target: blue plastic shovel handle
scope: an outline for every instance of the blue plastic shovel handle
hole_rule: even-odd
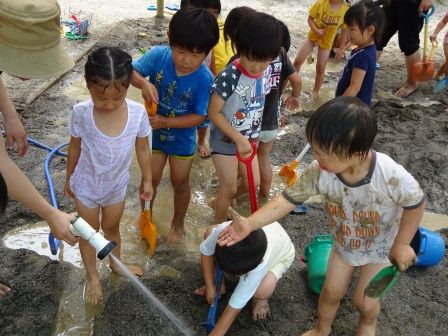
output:
[[[206,321],[201,323],[200,326],[205,327],[207,331],[207,334],[211,332],[214,328],[216,324],[217,313],[218,309],[219,301],[219,297],[223,273],[219,266],[216,266],[215,281],[216,290],[214,303],[210,306],[207,317]]]

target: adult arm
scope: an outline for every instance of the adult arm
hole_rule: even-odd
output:
[[[294,209],[295,205],[289,202],[282,194],[279,194],[272,199],[258,210],[246,218],[241,216],[236,216],[231,224],[222,230],[218,237],[218,242],[221,247],[225,245],[229,246],[233,245],[248,236],[252,231],[274,222],[280,219]]]
[[[9,149],[14,149],[14,143],[17,143],[17,150],[20,157],[26,154],[28,148],[27,133],[8,95],[5,86],[0,78],[0,110],[3,116],[4,122],[4,127],[7,139],[7,144]]]
[[[9,195],[24,206],[39,216],[47,222],[52,232],[57,239],[63,240],[73,246],[78,240],[69,229],[70,222],[73,218],[73,216],[60,211],[49,204],[39,193],[33,185],[20,169],[8,156],[4,147],[4,141],[0,136],[0,171],[7,185]]]

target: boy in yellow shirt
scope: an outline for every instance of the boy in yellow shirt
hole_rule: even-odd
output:
[[[306,39],[301,46],[294,61],[294,67],[298,73],[303,63],[313,50],[316,45],[318,46],[315,81],[312,95],[317,96],[324,80],[325,70],[336,34],[339,28],[341,28],[341,41],[347,41],[346,36],[346,31],[344,23],[344,16],[350,5],[345,0],[319,0],[312,5],[309,11],[308,22],[311,29],[308,34]],[[336,58],[342,57],[345,46],[341,46],[338,51]]]

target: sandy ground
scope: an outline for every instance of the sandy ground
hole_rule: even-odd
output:
[[[428,198],[428,209],[434,212],[448,214],[448,145],[448,118],[446,93],[432,94],[432,83],[425,83],[407,100],[395,98],[391,94],[405,79],[402,56],[398,51],[395,39],[383,55],[377,77],[374,110],[378,118],[379,130],[374,149],[388,154],[407,168],[419,181]],[[164,42],[168,19],[155,19],[146,12],[140,1],[127,1],[127,9],[120,10],[123,4],[116,1],[98,1],[94,2],[82,1],[78,4],[87,11],[95,12],[91,36],[84,42],[65,42],[73,57],[80,59],[75,69],[58,81],[35,81],[25,84],[4,76],[18,110],[30,135],[54,146],[67,140],[67,126],[71,106],[77,102],[62,93],[82,74],[85,52],[95,44],[117,45],[135,55],[139,46],[145,47]],[[54,333],[59,309],[71,302],[60,302],[66,291],[76,291],[83,283],[83,273],[68,263],[54,261],[28,250],[10,250],[0,243],[0,281],[13,287],[13,292],[0,303],[0,335],[50,335]],[[398,285],[383,301],[377,330],[379,335],[428,335],[443,334],[448,327],[447,262],[443,261],[439,266],[426,269],[411,269],[401,276]],[[197,326],[206,316],[208,307],[203,300],[192,294],[194,288],[201,284],[201,276],[197,252],[163,248],[149,262],[141,281],[200,336],[205,333]],[[251,318],[250,310],[245,308],[229,331],[229,335],[295,335],[310,328],[316,321],[317,296],[310,291],[306,282],[306,265],[297,260],[283,278],[271,300],[271,319],[255,323]],[[105,278],[103,284],[107,300],[103,312],[94,319],[93,335],[178,335],[179,333],[142,295],[126,282],[117,287]],[[313,83],[305,76],[302,106],[307,108],[288,119],[290,131],[285,133],[274,145],[272,159],[276,166],[292,160],[305,145],[304,128],[307,116],[312,112],[307,101],[307,91]],[[314,235],[326,232],[326,218],[321,205],[311,205],[308,215],[302,216],[290,215],[281,220],[294,242],[298,258],[302,255],[306,244]],[[299,5],[293,0],[279,1],[250,1],[252,7],[274,14],[289,25],[295,47],[306,35],[306,7],[312,2],[308,0]],[[45,154],[40,150],[32,148],[25,157],[16,161],[43,194],[47,194],[41,163]],[[333,335],[353,335],[358,315],[350,303],[351,289],[337,314]],[[0,236],[26,222],[37,221],[37,217],[11,201],[5,216],[1,217]],[[74,211],[73,203],[61,195],[63,177],[60,173],[55,180],[59,207],[67,211]],[[329,64],[326,87],[335,87],[343,63]],[[210,195],[215,191],[208,181],[192,180],[192,187],[205,189]],[[56,157],[52,165],[52,171],[65,171],[65,161]],[[232,7],[243,2],[223,1],[224,15]],[[68,327],[63,335],[91,334]],[[228,299],[227,295],[221,302],[220,312]],[[137,186],[134,182],[130,187],[130,192],[135,192]],[[66,8],[69,1],[61,1],[61,7]],[[289,56],[294,56],[296,50],[293,46]],[[436,57],[441,60],[441,47]],[[168,267],[173,272],[160,272]],[[311,162],[309,153],[304,162]],[[445,12],[439,10],[438,19]],[[117,25],[116,20],[127,19]],[[443,237],[447,236],[448,231],[442,231]]]

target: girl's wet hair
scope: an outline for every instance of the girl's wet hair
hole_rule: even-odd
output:
[[[216,263],[220,266],[223,271],[235,275],[242,275],[247,273],[256,268],[262,261],[267,249],[267,238],[265,233],[262,229],[258,229],[251,232],[246,238],[235,244],[229,247],[216,245],[215,256]]]
[[[7,187],[6,183],[1,173],[0,174],[0,213],[4,213],[8,202],[8,198]]]
[[[343,158],[349,158],[360,153],[362,160],[366,158],[371,148],[377,132],[377,125],[376,118],[372,110],[364,103],[359,99],[355,97],[339,96],[327,102],[318,108],[310,117],[307,122],[306,129],[306,136],[308,141],[311,145],[315,145],[324,152],[334,154],[338,157]]]
[[[171,47],[176,47],[183,48],[189,51],[194,52],[203,53],[207,55],[214,46],[218,43],[219,37],[219,30],[216,18],[207,10],[202,8],[198,8],[191,6],[187,6],[174,14],[169,24],[169,43]]]
[[[244,16],[239,23],[236,29],[235,37],[232,41],[239,55],[243,55],[250,60],[263,61],[271,60],[279,55],[283,39],[283,34],[280,22],[272,16],[261,12],[256,12],[251,14]]]
[[[92,52],[88,57],[85,67],[85,78],[88,86],[93,85],[97,85],[101,86],[105,89],[113,86],[117,88],[121,86],[128,88],[130,84],[133,70],[132,61],[132,57],[124,51],[115,47],[101,47]]]
[[[350,7],[345,14],[344,19],[344,23],[349,26],[356,25],[359,27],[361,32],[362,32],[370,26],[373,26],[375,30],[373,36],[375,44],[379,44],[381,40],[385,19],[384,10],[379,6],[378,2],[374,2],[370,0],[362,0],[357,3],[351,6]]]

